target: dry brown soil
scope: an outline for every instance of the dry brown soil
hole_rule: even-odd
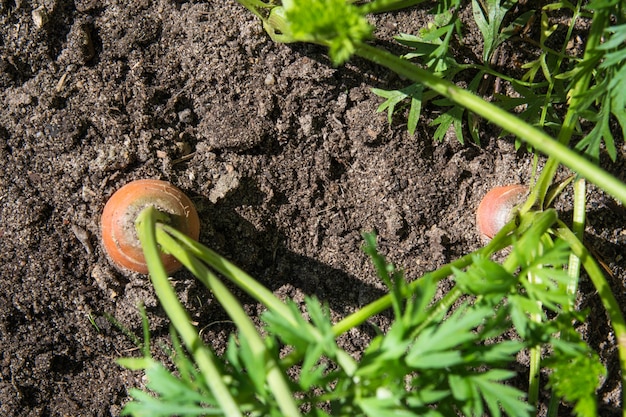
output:
[[[135,344],[104,317],[109,314],[137,335],[142,335],[137,303],[146,303],[155,339],[167,337],[167,324],[146,278],[116,271],[98,243],[100,213],[108,197],[119,187],[136,178],[168,179],[193,197],[202,218],[201,241],[232,259],[281,296],[302,300],[306,293],[329,303],[335,318],[345,315],[385,292],[360,248],[362,231],[378,231],[381,250],[413,279],[480,246],[473,215],[481,195],[496,184],[527,183],[532,174],[532,155],[515,151],[511,138],[497,139],[498,130],[485,125],[481,146],[458,143],[452,135],[438,144],[428,123],[437,115],[438,108],[426,108],[416,136],[407,135],[400,116],[390,127],[384,115],[374,113],[381,101],[369,89],[403,86],[403,81],[381,68],[357,59],[342,67],[333,69],[322,47],[273,44],[257,20],[233,1],[136,0],[43,0],[47,23],[31,1],[0,0],[0,379],[0,416],[117,416],[128,398],[128,389],[142,384],[142,374],[125,370],[114,362],[120,356],[139,355]],[[624,207],[590,187],[588,240],[614,275],[609,279],[614,291],[623,301],[626,239]],[[609,376],[600,389],[601,415],[613,415],[620,404],[616,344],[598,298],[589,282],[581,282],[581,304],[591,309],[589,325],[580,327],[609,369]],[[205,337],[219,348],[232,328],[209,294],[185,272],[174,275],[176,286]],[[391,45],[389,37],[400,32],[415,33],[424,22],[425,8],[375,17],[380,36]],[[481,45],[475,26],[465,26],[466,45],[458,50],[462,60],[478,62]],[[366,328],[341,338],[344,346],[356,355],[368,343]],[[624,148],[610,170],[624,180]],[[244,298],[247,310],[256,315],[257,306]]]

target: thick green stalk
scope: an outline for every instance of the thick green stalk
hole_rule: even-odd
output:
[[[260,367],[265,369],[267,382],[283,415],[291,417],[299,417],[300,413],[284,375],[276,362],[270,355],[264,342],[253,323],[242,307],[240,303],[219,279],[207,267],[201,260],[197,258],[182,246],[180,242],[171,236],[161,223],[157,229],[156,235],[157,241],[166,251],[174,256],[197,278],[209,289],[211,290],[218,301],[236,325],[242,337],[246,339],[248,345],[256,361]]]
[[[537,129],[497,106],[484,100],[470,92],[460,88],[452,83],[437,77],[431,73],[414,65],[408,61],[381,49],[365,44],[359,44],[354,54],[384,66],[401,75],[415,82],[421,83],[489,121],[516,135],[539,151],[551,157],[591,181],[626,205],[626,185],[610,174],[597,166],[566,146],[552,138],[542,130]]]
[[[210,389],[225,415],[231,417],[242,417],[238,406],[224,382],[223,378],[214,362],[213,354],[202,342],[197,331],[193,326],[187,312],[180,302],[168,279],[167,273],[160,259],[160,252],[156,242],[156,219],[159,213],[153,206],[149,206],[139,214],[136,221],[138,233],[144,252],[153,286],[163,308],[185,344],[187,348],[194,358],[200,370],[205,377]]]
[[[580,178],[574,182],[574,198],[573,221],[573,226],[572,231],[581,243],[582,242],[584,232],[586,208],[586,184],[584,179]],[[580,269],[581,265],[580,258],[571,252],[569,256],[567,271],[569,279],[566,290],[569,297],[569,304],[562,306],[564,310],[574,311],[575,307],[576,296],[580,275]],[[547,417],[557,417],[559,406],[558,396],[552,395],[549,403]],[[568,338],[567,334],[562,336],[566,341]]]
[[[580,260],[589,277],[593,283],[607,313],[614,331],[618,346],[619,354],[619,360],[621,371],[621,376],[622,398],[626,398],[626,322],[620,308],[620,306],[613,293],[600,267],[595,260],[589,253],[584,245],[566,225],[561,223],[556,232],[557,236],[568,242],[572,251]],[[623,408],[622,414],[626,417],[626,407]]]

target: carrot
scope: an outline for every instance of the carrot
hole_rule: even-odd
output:
[[[487,193],[482,200],[476,212],[476,218],[477,226],[482,238],[490,239],[507,223],[513,218],[513,209],[522,202],[524,197],[528,192],[528,188],[523,185],[516,184],[516,185],[503,186],[494,188]]]
[[[113,194],[105,206],[101,218],[102,244],[110,259],[116,267],[137,272],[143,274],[147,274],[148,270],[140,243],[135,230],[135,219],[142,209],[151,205],[167,215],[170,220],[170,224],[193,239],[197,240],[199,236],[199,218],[195,207],[191,201],[182,191],[165,181],[146,179],[130,182]],[[181,265],[173,256],[162,253],[161,258],[169,275],[179,269]]]

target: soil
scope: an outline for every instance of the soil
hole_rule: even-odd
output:
[[[386,292],[361,249],[363,231],[377,231],[381,250],[412,279],[482,246],[474,225],[474,212],[483,193],[495,185],[530,182],[534,157],[515,148],[512,139],[483,123],[481,145],[459,143],[452,132],[441,143],[433,140],[434,128],[429,125],[440,109],[426,107],[415,136],[408,135],[401,116],[389,124],[385,114],[374,112],[381,101],[370,88],[396,88],[405,83],[384,69],[359,59],[334,69],[321,46],[273,44],[256,18],[232,0],[223,3],[179,0],[42,0],[40,8],[21,0],[0,0],[0,319],[0,416],[117,416],[128,399],[128,389],[142,385],[142,374],[124,369],[114,362],[118,357],[139,355],[136,344],[105,317],[111,316],[132,333],[141,338],[140,301],[146,305],[154,338],[167,338],[168,324],[145,277],[115,270],[98,243],[100,213],[108,197],[123,184],[142,177],[168,180],[192,196],[202,219],[201,241],[228,257],[281,296],[301,301],[304,295],[314,295],[328,303],[335,318],[342,317]],[[617,297],[624,302],[626,236],[624,207],[590,186],[587,240],[613,274],[608,278]],[[601,416],[617,415],[621,406],[619,372],[614,337],[592,284],[581,281],[580,306],[590,309],[589,323],[580,329],[610,371],[599,392]],[[187,272],[174,275],[176,288],[207,340],[219,350],[232,328],[221,310]],[[414,33],[424,24],[427,7],[375,17],[379,35],[392,49],[391,37],[401,32]],[[466,60],[480,62],[481,48],[479,30],[469,22],[464,28],[466,43],[457,49]],[[342,346],[358,355],[371,335],[366,327],[341,338]],[[624,181],[624,146],[620,139],[618,161],[605,166]],[[246,308],[255,316],[259,307],[243,296]],[[564,218],[569,216],[567,192],[561,205]],[[518,70],[511,59],[502,59],[510,71]]]

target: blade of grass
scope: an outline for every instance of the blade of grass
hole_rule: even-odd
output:
[[[144,341],[141,349],[144,357],[150,357],[151,353],[150,342],[150,333],[148,317],[143,302],[138,305],[142,322],[143,338]]]

